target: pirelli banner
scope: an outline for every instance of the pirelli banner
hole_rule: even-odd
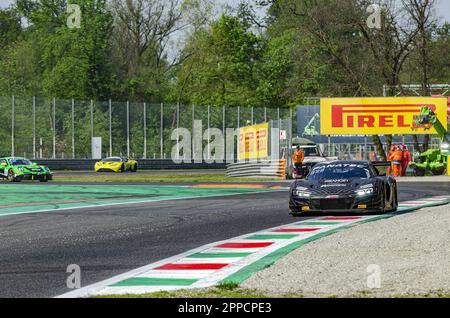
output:
[[[246,160],[250,160],[267,159],[269,156],[269,123],[264,124],[256,125],[240,128],[239,133],[239,149],[238,160],[241,161]]]
[[[436,134],[435,129],[427,130],[423,128],[416,129],[413,124],[415,116],[419,115],[422,106],[429,106],[437,115],[442,124],[447,127],[447,98],[419,97],[408,97],[386,98],[326,98],[321,100],[321,135],[387,135],[392,134],[396,135],[411,134]]]

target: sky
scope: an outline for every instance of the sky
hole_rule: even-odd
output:
[[[445,19],[450,22],[450,1],[448,0],[438,0],[439,4],[439,8],[437,14],[441,17]],[[0,0],[0,8],[9,6],[15,0]],[[224,3],[230,3],[230,4],[239,2],[239,0],[220,0],[217,2]],[[250,1],[252,0],[247,0]]]

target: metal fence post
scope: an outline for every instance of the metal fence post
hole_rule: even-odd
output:
[[[226,106],[223,106],[222,109],[223,114],[222,115],[222,132],[224,139],[224,152],[223,150],[224,157],[224,161],[225,163],[227,159],[226,150],[227,150],[226,145]]]
[[[161,103],[161,112],[160,125],[161,129],[160,134],[161,134],[160,139],[160,159],[162,159],[164,158],[163,153],[164,155],[164,105],[165,104]]]
[[[91,158],[93,158],[93,154],[92,150],[93,146],[94,128],[94,123],[93,106],[93,100],[91,100],[90,107],[90,133],[91,141],[90,139],[91,149]]]
[[[254,125],[254,108],[252,105],[251,110],[251,125]]]
[[[296,120],[294,120],[294,113],[292,108],[290,108],[290,112],[291,124],[291,131],[294,131],[294,124],[296,127]]]
[[[143,159],[147,159],[147,106],[145,102],[144,101],[143,108],[143,115],[144,117],[143,122],[144,128],[143,126],[144,132],[143,130],[144,142],[144,150]]]
[[[278,106],[277,111],[277,115],[278,127],[281,131],[281,120],[280,113],[280,109]]]
[[[11,128],[11,156],[14,157],[15,155],[14,135],[15,133],[15,96],[12,96],[12,105]]]
[[[237,106],[237,127],[239,130],[240,126],[240,106]]]
[[[126,107],[126,111],[127,129],[127,158],[131,157],[130,156],[130,120],[129,115],[130,115],[129,111],[130,105],[129,101],[127,101]]]
[[[54,96],[53,101],[53,155],[53,159],[56,159],[56,99]]]
[[[238,132],[237,145],[237,156],[239,162],[240,146],[240,106],[237,106],[237,128]],[[244,142],[245,144],[245,141]]]
[[[36,99],[34,95],[33,97],[32,114],[32,118],[33,124],[32,122],[33,136],[33,159],[36,159]]]
[[[109,103],[109,143],[110,149],[109,154],[112,158],[113,155],[112,134],[112,102],[110,98]]]
[[[180,103],[178,102],[177,101],[176,119],[177,138],[177,153],[176,158],[178,161],[180,157],[179,150],[180,152],[179,144],[180,138],[179,133],[180,115]]]
[[[207,121],[208,137],[208,161],[210,158],[210,149],[211,151],[210,143],[211,139],[210,130],[210,105],[208,105],[207,110]]]
[[[266,124],[267,120],[267,107],[264,107],[264,121]]]
[[[192,152],[191,157],[194,161],[196,160],[195,151],[196,151],[195,144],[194,136],[195,132],[195,106],[196,105],[192,104],[192,111],[191,134]]]
[[[72,114],[72,149],[72,159],[75,159],[75,117],[74,104],[74,100],[72,97],[72,110],[71,108]]]

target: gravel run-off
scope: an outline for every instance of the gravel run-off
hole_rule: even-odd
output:
[[[450,295],[450,205],[433,208],[429,208],[383,220],[357,226],[318,240],[299,248],[270,267],[257,273],[243,283],[241,287],[259,290],[273,295],[298,294],[307,297],[387,297]]]

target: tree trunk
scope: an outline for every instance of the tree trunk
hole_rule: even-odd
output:
[[[417,135],[413,135],[414,146],[416,151],[417,152],[422,153],[422,151],[421,147],[419,143],[418,137]]]
[[[387,156],[385,150],[383,149],[383,145],[379,136],[378,135],[374,135],[372,138],[374,144],[376,148],[377,153],[381,156],[381,158],[385,161],[387,160]]]

